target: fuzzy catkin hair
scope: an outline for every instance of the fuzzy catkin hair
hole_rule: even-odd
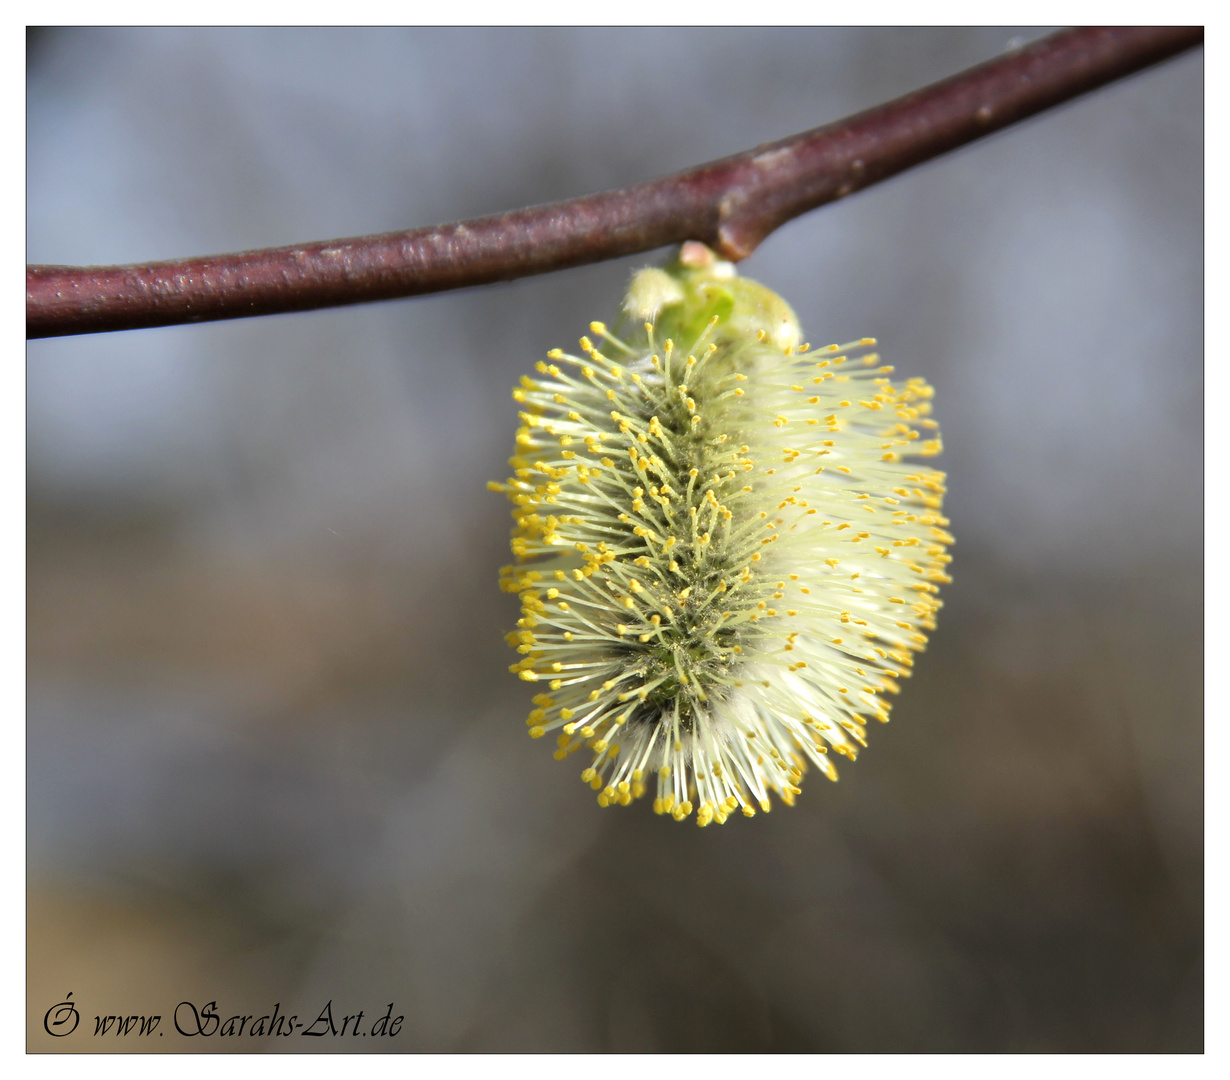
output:
[[[501,572],[502,588],[520,595],[522,614],[508,641],[522,656],[510,670],[542,686],[528,719],[530,736],[557,735],[557,759],[586,748],[593,757],[581,775],[604,805],[628,805],[656,777],[655,811],[683,820],[696,808],[698,825],[770,808],[769,792],[791,805],[809,764],[836,780],[835,753],[854,760],[870,719],[888,720],[889,701],[933,627],[951,539],[941,512],[944,476],[916,462],[941,450],[924,380],[892,381],[869,340],[810,351],[789,304],[695,243],[666,269],[644,269],[633,278],[617,333],[593,322],[577,357],[555,349],[512,394],[522,409],[510,480],[496,485],[514,502],[513,564]]]

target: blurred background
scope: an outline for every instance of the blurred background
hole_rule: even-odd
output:
[[[1198,1051],[1203,1047],[1202,748],[1203,53],[1196,51],[784,226],[741,269],[789,298],[813,343],[875,335],[899,374],[935,384],[956,549],[938,629],[892,715],[836,786],[810,775],[798,806],[704,830],[654,817],[648,803],[601,811],[578,771],[524,735],[529,690],[506,672],[516,601],[495,587],[511,519],[484,481],[504,478],[517,418],[508,389],[542,354],[610,315],[640,257],[457,294],[253,320],[28,343],[28,1029],[30,1050],[137,1049],[138,1039],[93,1038],[95,1014],[171,1014],[184,999],[231,1013],[365,1014],[406,1016],[393,1040],[146,1039],[146,1049],[202,1051]],[[236,250],[446,222],[638,181],[834,120],[989,58],[1042,29],[512,30],[61,29],[32,31],[28,45],[28,260],[43,263],[120,263]],[[73,1038],[43,1035],[43,1013],[72,990],[84,1020]]]

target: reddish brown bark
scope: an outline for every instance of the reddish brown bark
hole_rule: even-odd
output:
[[[621,189],[459,223],[386,234],[136,266],[88,267],[36,266],[27,267],[27,336],[39,337],[129,329],[296,311],[410,296],[500,281],[636,253],[691,239],[704,241],[732,260],[747,257],[768,234],[788,220],[1041,111],[1203,43],[1201,27],[1075,29],[1054,34],[1034,44],[855,116],[683,172]]]

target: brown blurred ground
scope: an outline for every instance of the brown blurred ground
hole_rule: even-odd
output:
[[[225,565],[184,550],[148,523],[110,536],[93,524],[45,523],[31,515],[30,664],[35,685],[67,670],[78,680],[142,668],[155,679],[260,683],[256,717],[222,719],[226,736],[206,735],[206,760],[179,761],[148,796],[148,813],[181,818],[181,828],[269,829],[265,773],[317,771],[351,820],[345,828],[273,810],[296,852],[223,842],[211,861],[127,851],[93,882],[60,882],[36,871],[29,890],[31,1048],[46,1044],[38,1006],[73,988],[79,1001],[151,1013],[202,993],[235,1012],[268,1011],[270,1002],[358,995],[370,981],[406,1004],[434,991],[415,982],[412,956],[433,951],[438,895],[417,918],[414,884],[392,896],[333,896],[297,890],[295,858],[333,874],[350,829],[369,839],[396,793],[405,737],[390,732],[393,717],[424,708],[423,697],[458,695],[469,749],[468,771],[486,769],[489,804],[451,810],[515,816],[569,815],[558,851],[531,850],[531,865],[494,870],[515,909],[474,914],[501,925],[452,928],[454,948],[490,950],[476,984],[457,989],[466,1016],[444,1042],[410,1018],[402,1050],[1191,1051],[1201,1044],[1201,832],[1199,782],[1201,599],[1197,580],[1166,590],[1149,583],[1115,592],[1053,582],[1045,596],[983,567],[962,567],[942,627],[893,716],[837,786],[810,778],[798,808],[704,833],[653,817],[644,806],[600,813],[572,774],[521,743],[517,702],[459,684],[455,671],[405,663],[430,645],[414,641],[412,611],[453,609],[438,625],[438,656],[456,649],[498,667],[498,636],[466,648],[470,622],[481,611],[495,628],[502,612],[484,583],[439,590],[424,582],[395,599],[371,586],[378,569]],[[431,843],[414,813],[403,814],[393,848]],[[446,917],[465,919],[466,881],[444,884]],[[124,740],[132,718],[115,714],[91,738]],[[489,887],[480,874],[497,852],[469,853],[473,888]],[[446,776],[431,801],[477,797]],[[453,964],[447,954],[423,962],[425,976]],[[209,789],[214,772],[233,790]]]

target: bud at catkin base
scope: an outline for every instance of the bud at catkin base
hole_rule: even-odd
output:
[[[921,378],[894,383],[869,339],[811,351],[788,304],[693,242],[670,267],[635,274],[615,330],[593,322],[577,357],[555,349],[512,394],[523,407],[510,480],[496,485],[514,502],[513,564],[501,571],[502,587],[521,596],[522,616],[507,641],[523,656],[510,670],[542,686],[528,719],[530,736],[557,735],[557,759],[585,748],[593,758],[582,775],[604,805],[626,805],[656,782],[654,810],[682,820],[696,808],[698,825],[770,808],[770,791],[791,806],[810,763],[835,780],[834,754],[855,759],[870,717],[887,722],[889,701],[933,627],[951,541],[941,509],[945,476],[913,461],[940,452],[937,424],[929,418],[932,390]]]

